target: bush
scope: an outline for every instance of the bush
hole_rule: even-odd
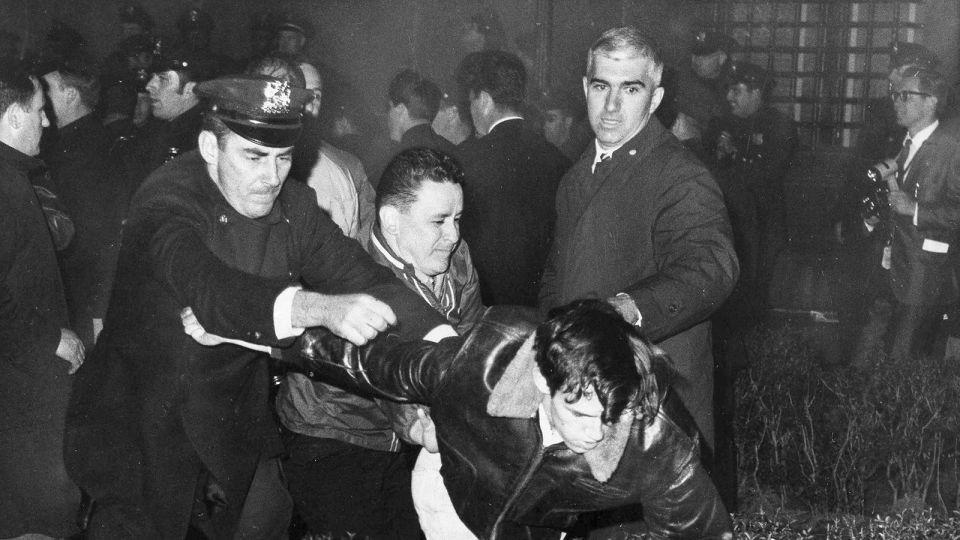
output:
[[[803,327],[786,324],[760,330],[750,340],[752,366],[741,373],[738,382],[737,440],[743,509],[769,514],[786,509],[825,513],[864,514],[935,509],[945,515],[959,507],[957,427],[960,422],[960,370],[955,364],[927,360],[901,364],[881,357],[868,370],[820,363]]]
[[[955,512],[949,516],[939,516],[928,510],[903,512],[891,516],[867,518],[843,515],[815,519],[786,514],[755,514],[748,517],[734,518],[735,535],[739,539],[751,540],[768,539],[772,540],[843,539],[886,540],[917,539],[960,539],[960,514]]]

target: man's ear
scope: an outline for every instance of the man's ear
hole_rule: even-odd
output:
[[[378,213],[381,231],[385,234],[389,233],[390,235],[397,236],[399,227],[399,210],[391,205],[382,205]]]
[[[589,80],[585,75],[582,79],[582,83],[584,95],[586,97],[588,97],[588,92]]]
[[[536,362],[531,362],[531,370],[534,383],[540,393],[550,397],[551,394],[548,383],[542,374]]]
[[[14,130],[18,130],[21,128],[24,116],[26,112],[25,108],[20,103],[13,103],[3,114],[11,128]]]
[[[496,105],[490,93],[486,91],[481,90],[478,96],[481,105],[480,109],[485,113],[491,110]]]
[[[211,165],[215,165],[218,163],[219,151],[219,147],[216,135],[212,131],[202,130],[198,137],[198,148],[202,157],[207,164]]]
[[[652,114],[656,111],[660,104],[664,96],[665,91],[662,86],[658,86],[654,91],[651,99],[650,114]]]

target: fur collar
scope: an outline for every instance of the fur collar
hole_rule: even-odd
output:
[[[534,333],[532,334],[520,348],[493,389],[487,404],[487,413],[494,417],[517,418],[534,418],[537,412],[541,395],[534,382],[532,372],[535,362],[535,354],[533,350]],[[604,437],[600,444],[583,454],[595,479],[601,482],[606,482],[616,470],[630,436],[635,415],[632,411],[613,424],[604,426]]]

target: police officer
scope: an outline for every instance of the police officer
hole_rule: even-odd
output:
[[[144,126],[142,135],[136,146],[137,163],[133,164],[132,180],[136,185],[151,172],[164,163],[184,153],[196,148],[202,114],[199,96],[194,93],[194,88],[200,83],[213,77],[214,64],[204,52],[185,49],[171,50],[162,48],[162,53],[153,65],[146,89],[149,95],[153,118]]]
[[[308,40],[312,33],[308,24],[301,18],[288,16],[276,26],[275,34],[274,38],[276,51],[282,53],[294,56],[303,54]]]
[[[796,132],[792,121],[767,103],[775,82],[768,71],[758,65],[738,61],[730,66],[726,78],[726,98],[730,112],[711,123],[704,140],[718,181],[725,194],[740,252],[742,283],[752,279],[760,289],[760,299],[764,301],[777,253],[785,243],[783,194],[783,180],[796,146]]]
[[[287,178],[293,147],[301,132],[301,110],[312,94],[274,78],[228,77],[196,85],[211,105],[199,136],[198,152],[189,152],[153,173],[131,203],[108,319],[86,371],[79,375],[71,399],[65,454],[70,475],[96,500],[90,528],[94,538],[184,538],[191,524],[208,538],[282,538],[288,530],[291,504],[279,470],[280,440],[268,399],[268,363],[272,348],[286,346],[303,328],[323,325],[361,345],[399,320],[398,332],[413,339],[454,334],[443,318],[338,230],[316,204],[312,190]],[[231,340],[217,343],[194,333],[185,335],[181,319],[189,313],[210,331]]]
[[[732,63],[732,53],[739,48],[739,43],[731,37],[717,31],[700,31],[695,34],[690,57],[690,66],[695,76],[694,81],[684,81],[678,93],[683,94],[685,101],[695,101],[701,103],[692,117],[699,125],[705,128],[711,119],[727,112],[725,78]]]

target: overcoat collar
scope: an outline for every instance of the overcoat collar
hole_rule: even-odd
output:
[[[4,143],[0,143],[0,161],[3,161],[18,169],[25,171],[29,171],[43,165],[42,161],[36,157],[30,156]]]
[[[572,211],[576,217],[575,222],[579,222],[587,208],[591,205],[593,199],[612,177],[618,177],[618,172],[644,159],[657,147],[663,142],[664,138],[672,136],[662,125],[656,117],[651,116],[647,125],[630,140],[614,152],[604,168],[595,174],[591,171],[593,163],[596,159],[596,143],[575,166],[575,176],[577,180],[574,185],[576,192],[574,199],[576,204]]]

